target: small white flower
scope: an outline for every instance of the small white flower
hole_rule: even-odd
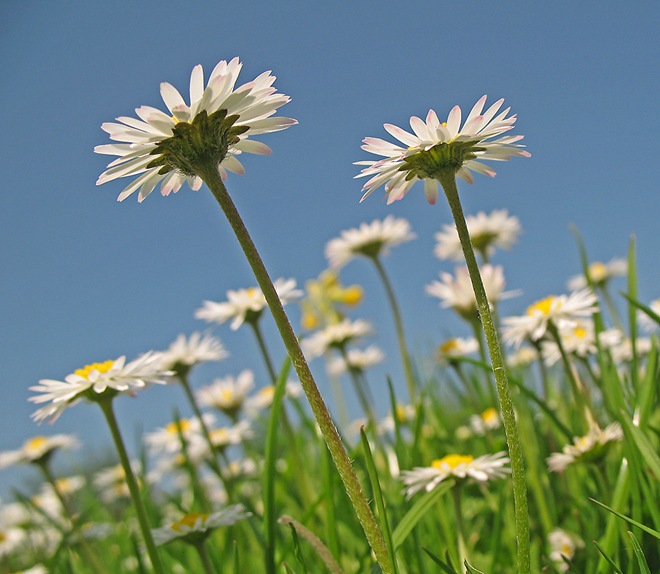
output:
[[[6,529],[4,526],[0,528],[0,558],[10,554],[17,550],[27,539],[27,532],[21,528],[10,527]]]
[[[348,364],[348,368],[359,371],[364,371],[377,364],[383,361],[384,357],[384,352],[373,344],[365,349],[352,348],[347,351]],[[334,376],[340,376],[348,370],[346,360],[341,356],[332,356],[327,365],[328,373]]]
[[[616,276],[625,276],[627,273],[627,264],[626,260],[616,258],[606,263],[596,262],[591,263],[588,268],[588,273],[592,283],[595,286],[603,286],[612,278]],[[569,290],[574,291],[588,287],[588,283],[585,275],[581,274],[570,278],[567,284]]]
[[[209,514],[189,513],[177,521],[160,528],[151,530],[156,545],[166,544],[176,539],[182,539],[188,542],[196,542],[204,540],[212,530],[219,527],[232,525],[239,521],[250,517],[251,513],[247,512],[240,503]]]
[[[255,394],[248,397],[245,401],[245,409],[248,415],[253,418],[257,415],[257,411],[270,407],[273,401],[275,393],[275,386],[269,385],[258,390]],[[299,382],[286,382],[285,396],[291,398],[297,398],[301,396],[303,392],[302,387]]]
[[[302,341],[301,346],[304,353],[311,359],[319,357],[326,353],[330,348],[343,346],[350,342],[372,333],[372,328],[370,324],[363,320],[350,321],[348,318],[341,321],[327,326],[323,329],[315,333]]]
[[[175,453],[181,451],[181,442],[179,436],[179,432],[186,442],[188,449],[190,449],[197,443],[204,442],[204,438],[200,420],[196,418],[183,418],[176,422],[171,422],[164,427],[145,435],[145,442],[152,454],[157,454],[162,452]],[[204,422],[207,428],[214,422],[214,417],[206,412],[203,416]]]
[[[569,567],[564,557],[570,562],[573,558],[578,547],[582,547],[584,544],[580,539],[559,528],[556,528],[548,534],[548,544],[550,548],[549,558],[554,564],[556,568],[563,572],[568,571]]]
[[[7,451],[0,453],[0,469],[17,464],[32,463],[39,463],[45,460],[53,454],[56,450],[63,449],[78,448],[79,442],[73,435],[57,434],[50,436],[35,436],[26,441],[20,449],[12,451]]]
[[[410,224],[407,220],[389,215],[383,220],[374,220],[369,224],[363,223],[357,228],[352,228],[341,232],[340,236],[329,241],[325,248],[325,254],[331,267],[336,269],[342,267],[357,255],[361,255],[369,257],[375,257],[389,252],[389,248],[412,240],[417,236],[411,232]]]
[[[441,344],[438,347],[436,355],[440,362],[450,362],[454,359],[467,356],[478,351],[480,346],[474,337],[466,338],[461,338],[455,337],[446,340]]]
[[[611,352],[614,362],[618,365],[622,365],[631,361],[633,357],[633,349],[631,339],[625,335],[622,331],[616,328],[612,328],[604,331],[599,334],[599,341],[603,347]],[[638,358],[649,353],[652,347],[651,339],[644,337],[636,337],[636,343],[635,352]]]
[[[486,99],[485,95],[474,105],[461,128],[461,109],[457,105],[450,111],[447,121],[441,123],[434,110],[429,110],[425,121],[415,116],[411,117],[410,122],[413,134],[391,124],[384,124],[385,130],[402,143],[405,147],[377,138],[366,137],[362,149],[382,157],[380,161],[360,161],[354,163],[366,166],[357,177],[371,177],[363,186],[363,200],[384,183],[388,204],[403,198],[417,181],[424,180],[424,193],[429,203],[435,203],[438,195],[438,181],[425,175],[421,177],[418,173],[411,171],[406,159],[445,146],[450,148],[471,147],[473,151],[457,170],[455,175],[469,183],[473,182],[472,171],[493,177],[496,172],[477,160],[507,160],[514,156],[531,157],[529,153],[519,148],[525,147],[517,144],[524,136],[509,136],[497,137],[512,129],[516,119],[515,115],[507,117],[510,107],[496,116],[504,100],[500,99],[483,112]]]
[[[472,320],[478,316],[477,303],[467,267],[460,267],[455,269],[455,276],[445,272],[440,274],[441,281],[436,281],[426,286],[426,293],[442,300],[441,308],[451,308],[465,319]],[[489,302],[492,306],[503,299],[515,296],[518,292],[504,292],[505,281],[502,267],[484,264],[481,269],[481,274],[484,287]]]
[[[126,480],[126,473],[121,463],[110,467],[105,468],[95,473],[92,482],[103,502],[110,504],[122,499],[128,499],[130,494]],[[141,463],[138,461],[131,461],[130,464],[135,477],[141,474]]]
[[[470,426],[475,435],[484,436],[490,431],[500,428],[501,424],[500,416],[498,410],[491,407],[482,412],[480,415],[472,415],[469,420]]]
[[[190,77],[190,105],[186,104],[180,93],[170,83],[162,83],[160,89],[163,100],[169,111],[169,115],[149,106],[138,107],[135,111],[139,119],[124,117],[117,118],[118,123],[104,123],[101,128],[110,135],[110,139],[123,143],[95,146],[95,153],[120,156],[107,166],[106,171],[98,178],[97,186],[118,178],[139,175],[119,195],[118,200],[122,201],[140,188],[138,201],[143,201],[160,182],[163,196],[178,191],[186,181],[193,190],[200,190],[202,179],[176,170],[161,174],[160,166],[148,167],[157,156],[152,154],[161,142],[173,137],[176,125],[182,122],[191,123],[199,113],[205,112],[209,115],[222,109],[226,110],[227,116],[238,115],[232,126],[248,128],[240,136],[238,142],[230,145],[217,168],[221,178],[225,180],[227,171],[243,175],[245,169],[236,157],[244,152],[256,154],[270,154],[270,148],[264,144],[248,139],[254,135],[279,131],[297,123],[293,118],[272,117],[276,110],[291,99],[287,96],[278,93],[272,86],[276,78],[267,72],[238,88],[234,88],[242,65],[237,57],[229,62],[220,61],[211,73],[206,87],[202,65],[195,66]]]
[[[488,259],[496,247],[507,250],[516,242],[521,232],[521,226],[518,217],[508,215],[508,210],[495,210],[489,214],[481,211],[475,215],[467,215],[466,221],[472,245]],[[459,261],[463,259],[463,251],[455,225],[443,225],[443,231],[434,235],[437,242],[434,252],[439,259]]]
[[[428,492],[432,490],[444,480],[449,478],[464,479],[472,479],[479,482],[485,482],[492,479],[506,476],[511,470],[504,466],[509,463],[509,459],[503,451],[492,455],[485,455],[475,458],[470,455],[451,454],[432,462],[430,467],[417,467],[410,471],[402,471],[401,476],[402,480],[406,487],[406,496],[409,498],[421,490]]]
[[[588,317],[598,311],[596,295],[589,289],[584,289],[567,295],[549,296],[536,302],[527,308],[526,316],[508,317],[503,319],[503,339],[506,343],[518,347],[525,339],[538,340],[545,334],[550,320],[560,330],[577,325],[577,318]]]
[[[576,320],[574,325],[557,329],[565,352],[569,354],[574,354],[583,358],[598,351],[595,342],[593,323],[582,320]],[[561,360],[561,353],[558,346],[555,341],[552,340],[542,341],[542,352],[544,360],[547,365],[552,365]]]
[[[209,434],[213,445],[217,450],[222,451],[229,446],[242,444],[247,439],[252,438],[254,434],[249,421],[244,420],[232,426],[226,426],[213,428],[209,429]],[[197,461],[201,460],[209,455],[207,442],[195,441],[189,449],[189,455],[192,460]]]
[[[43,379],[38,386],[30,387],[30,390],[43,394],[31,397],[27,400],[38,404],[49,402],[52,403],[37,410],[31,417],[38,422],[50,417],[51,422],[55,421],[67,407],[75,404],[88,393],[99,395],[109,389],[121,393],[133,394],[136,389],[142,388],[149,384],[166,384],[167,378],[175,373],[163,370],[160,365],[161,358],[159,353],[148,352],[127,364],[124,355],[115,360],[109,360],[102,363],[92,363],[66,376],[64,381]]]
[[[248,395],[254,386],[254,374],[250,369],[243,370],[236,378],[230,375],[222,378],[215,379],[213,383],[199,389],[196,393],[197,399],[201,406],[217,409],[232,417],[241,410]]]
[[[623,433],[620,424],[615,422],[602,429],[595,422],[591,426],[588,433],[581,437],[574,437],[572,444],[564,446],[561,453],[553,453],[547,460],[549,470],[553,472],[561,472],[565,470],[567,466],[577,461],[586,461],[597,460],[603,456],[609,447],[609,443],[623,441]]]
[[[236,330],[245,322],[256,321],[260,316],[267,303],[261,290],[255,286],[246,289],[232,290],[227,291],[227,301],[221,302],[205,301],[202,307],[196,311],[195,317],[212,323],[221,324],[231,319],[231,329]],[[285,280],[281,278],[274,281],[274,286],[283,305],[302,297],[304,293],[296,288],[296,283],[294,279]]]
[[[537,350],[531,347],[521,347],[507,357],[507,362],[510,367],[525,367],[537,360],[539,356]]]
[[[229,356],[228,353],[220,341],[220,340],[208,333],[194,332],[188,338],[184,334],[180,334],[167,350],[161,353],[162,362],[161,367],[166,370],[174,370],[181,367],[188,368],[203,362],[212,361],[219,361]]]

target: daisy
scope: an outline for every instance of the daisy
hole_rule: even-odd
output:
[[[181,449],[181,442],[179,434],[183,437],[189,449],[198,443],[204,441],[202,434],[202,429],[200,420],[196,418],[182,418],[177,422],[172,422],[161,428],[145,435],[145,442],[152,454],[158,454],[163,452],[172,453],[178,453]],[[213,416],[207,413],[203,416],[205,425],[210,426],[214,420]]]
[[[363,349],[349,349],[347,352],[348,366],[345,359],[341,356],[332,357],[327,366],[328,371],[331,375],[338,376],[344,373],[349,369],[360,371],[364,371],[377,364],[381,363],[384,359],[384,351],[373,345]]]
[[[129,499],[130,494],[126,480],[126,474],[122,465],[118,464],[111,467],[105,468],[95,473],[92,482],[95,488],[99,493],[100,499],[105,503],[110,504],[122,499]],[[142,465],[139,461],[135,460],[130,463],[133,472],[136,476],[140,474]]]
[[[31,391],[42,393],[27,400],[38,404],[51,403],[33,413],[32,418],[40,422],[47,418],[54,422],[68,406],[74,405],[81,399],[96,400],[105,394],[113,395],[119,393],[134,394],[135,390],[145,387],[148,383],[157,384],[166,384],[168,378],[175,373],[164,370],[160,366],[161,356],[157,353],[149,352],[126,364],[125,356],[99,363],[92,363],[66,376],[64,381],[44,379],[36,386],[30,387]]]
[[[521,226],[517,217],[509,215],[507,210],[496,210],[488,214],[480,212],[475,216],[470,214],[466,218],[466,222],[473,247],[482,254],[482,256],[486,261],[491,255],[496,247],[507,250],[516,242],[521,232]],[[455,225],[443,225],[443,231],[436,233],[435,238],[437,242],[434,253],[439,259],[459,261],[463,259],[463,252]]]
[[[221,324],[231,319],[230,329],[236,330],[245,322],[254,322],[258,320],[267,304],[262,291],[256,287],[251,287],[246,289],[232,290],[227,291],[227,301],[219,303],[205,300],[202,307],[195,312],[195,317],[213,323]],[[293,278],[286,280],[281,278],[274,281],[274,286],[283,305],[300,298],[304,293],[296,288],[296,282]]]
[[[381,254],[387,254],[390,247],[410,241],[417,236],[411,232],[409,221],[401,218],[395,218],[391,215],[382,220],[374,220],[369,224],[363,223],[357,228],[352,228],[341,232],[340,236],[329,241],[326,246],[325,253],[331,267],[336,269],[342,267],[357,255],[362,255],[368,257],[377,257]]]
[[[116,118],[118,123],[104,123],[101,127],[115,143],[95,147],[95,153],[118,156],[97,179],[97,186],[121,177],[137,177],[119,194],[118,201],[122,201],[139,189],[138,201],[143,201],[160,182],[162,196],[178,191],[185,181],[194,190],[200,190],[202,181],[190,164],[191,159],[198,159],[194,154],[210,156],[223,180],[227,178],[227,171],[243,175],[245,169],[237,158],[242,153],[271,154],[270,147],[249,138],[253,136],[282,130],[297,123],[294,119],[273,116],[277,109],[289,101],[290,97],[278,93],[272,86],[276,78],[269,72],[264,72],[252,81],[234,88],[242,65],[237,57],[228,62],[220,61],[211,73],[205,86],[202,65],[194,66],[190,80],[190,104],[186,103],[178,90],[168,83],[161,83],[160,92],[169,114],[149,106],[142,106],[134,110],[139,119],[128,117]],[[214,134],[214,140],[202,142],[202,149],[187,149],[187,154],[182,154],[181,149],[195,139],[185,137],[196,130],[203,134],[209,131]]]
[[[609,280],[616,276],[625,276],[627,273],[627,260],[615,258],[607,263],[595,262],[591,263],[588,267],[588,274],[591,282],[594,287],[604,286]],[[582,274],[570,278],[567,285],[569,290],[573,291],[585,288],[589,286],[586,276]]]
[[[440,362],[450,362],[455,359],[469,355],[478,351],[480,346],[474,337],[469,338],[452,338],[448,339],[438,346],[436,356]]]
[[[338,323],[331,324],[302,341],[301,346],[304,353],[311,358],[316,358],[321,356],[327,352],[330,348],[340,348],[350,342],[372,333],[372,327],[368,322],[363,320],[350,321],[349,319],[344,319]]]
[[[254,433],[248,421],[244,420],[234,425],[214,428],[209,430],[209,435],[213,446],[217,451],[224,452],[228,446],[243,444],[244,440],[254,437]],[[199,461],[208,456],[209,456],[209,450],[206,442],[195,442],[189,449],[189,455],[192,461]]]
[[[207,514],[189,513],[185,515],[177,521],[157,529],[151,530],[156,545],[163,545],[180,538],[185,542],[196,544],[203,542],[215,528],[232,525],[239,521],[250,517],[251,513],[245,511],[243,505],[236,504],[215,512]]]
[[[537,350],[531,347],[524,346],[511,353],[507,358],[507,362],[510,367],[524,367],[528,366],[538,359],[539,355]]]
[[[188,338],[184,334],[180,334],[167,350],[161,353],[162,368],[166,370],[183,371],[187,372],[191,367],[200,363],[210,361],[219,361],[225,358],[229,355],[219,339],[207,333],[194,332]]]
[[[273,401],[275,394],[275,386],[269,385],[260,389],[253,395],[248,397],[245,402],[245,408],[249,417],[255,418],[257,411],[270,407]],[[287,382],[285,389],[285,396],[294,399],[298,398],[302,395],[303,390],[299,382]]]
[[[450,111],[447,121],[441,123],[434,110],[429,110],[425,121],[415,116],[411,117],[410,122],[413,134],[391,124],[384,124],[385,131],[405,145],[393,144],[382,139],[369,137],[364,139],[362,149],[382,157],[380,161],[359,161],[356,165],[367,165],[357,177],[371,177],[363,186],[362,201],[376,189],[384,184],[388,204],[403,198],[417,181],[424,180],[424,193],[429,203],[435,204],[438,194],[438,178],[448,171],[469,183],[473,182],[472,171],[493,177],[496,172],[477,160],[507,160],[514,156],[531,157],[529,153],[521,149],[521,144],[515,144],[525,136],[500,136],[514,127],[516,115],[507,117],[510,107],[497,114],[504,100],[500,99],[483,112],[486,99],[485,95],[474,105],[461,128],[461,109],[457,105]]]
[[[402,480],[406,487],[406,494],[408,499],[421,490],[429,492],[444,480],[451,478],[462,480],[471,479],[480,482],[485,482],[494,478],[502,478],[511,471],[504,466],[509,463],[509,459],[503,451],[492,455],[485,455],[475,458],[470,455],[451,454],[433,461],[429,467],[417,467],[412,470],[401,472]]]
[[[501,422],[499,412],[497,409],[490,407],[484,411],[479,415],[472,415],[469,420],[472,431],[479,436],[485,436],[490,431],[500,428]]]
[[[306,281],[305,286],[305,297],[301,302],[301,308],[302,314],[301,321],[303,329],[310,330],[318,328],[322,325],[338,322],[342,319],[343,315],[340,310],[340,306],[355,307],[363,300],[363,289],[358,285],[344,286],[340,281],[337,271],[332,269],[326,269],[320,273],[319,278]]]
[[[559,571],[564,572],[569,571],[569,563],[573,558],[578,547],[583,547],[584,543],[578,538],[557,527],[549,533],[547,538],[550,551],[549,557]]]
[[[598,311],[596,295],[589,289],[584,289],[567,295],[549,296],[536,302],[527,308],[526,315],[517,317],[508,317],[503,319],[503,337],[504,341],[517,347],[526,339],[537,341],[546,333],[550,321],[558,330],[577,326],[577,320],[582,317],[588,317]]]
[[[7,451],[0,453],[0,469],[17,464],[33,463],[40,464],[47,461],[56,450],[63,449],[77,448],[80,445],[78,441],[73,435],[57,434],[49,437],[43,436],[35,436],[26,441],[20,449],[12,451]]]
[[[579,461],[591,461],[598,460],[604,456],[613,442],[619,442],[623,440],[623,433],[620,424],[615,422],[606,427],[605,429],[601,429],[596,423],[592,423],[588,433],[581,437],[574,437],[572,444],[564,446],[561,453],[554,453],[547,459],[548,467],[551,472],[563,472],[569,465]]]
[[[196,393],[197,399],[202,406],[216,409],[234,418],[242,408],[249,393],[254,387],[254,373],[247,369],[242,371],[239,375],[235,377],[230,375],[225,377],[216,379],[213,383],[199,389]]]
[[[582,358],[586,357],[597,352],[593,323],[581,320],[576,320],[575,324],[558,330],[558,332],[564,351],[569,354],[574,354]],[[561,352],[556,342],[550,340],[542,342],[542,352],[544,360],[547,365],[553,365],[561,360]]]
[[[451,308],[466,320],[471,321],[478,317],[477,303],[467,267],[456,268],[454,276],[445,272],[440,274],[441,281],[436,281],[426,286],[426,293],[442,300],[441,308]],[[502,267],[484,264],[481,269],[481,275],[488,300],[492,306],[501,300],[517,295],[517,292],[504,292],[505,282]]]

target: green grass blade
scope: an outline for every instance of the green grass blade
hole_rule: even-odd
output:
[[[448,574],[461,574],[446,563],[436,555],[432,552],[426,548],[423,548],[424,552],[438,565],[441,567],[442,571]]]
[[[660,457],[657,453],[657,449],[651,442],[643,431],[638,427],[634,425],[625,412],[621,412],[619,419],[627,439],[632,442],[636,446],[650,470],[655,477],[660,477]]]
[[[642,549],[637,539],[632,532],[628,531],[628,535],[630,536],[634,552],[641,574],[651,574],[648,564],[646,560]]]
[[[469,574],[484,574],[483,572],[475,568],[469,564],[467,560],[463,563],[466,568],[466,573]]]
[[[660,532],[657,531],[631,518],[616,511],[608,506],[597,500],[590,498],[590,500],[622,519],[637,527],[651,535],[660,540]]]
[[[419,521],[430,509],[434,507],[436,501],[454,485],[454,481],[448,481],[441,484],[431,491],[422,495],[404,516],[398,524],[394,531],[392,536],[395,549],[399,547],[406,539],[415,526]]]
[[[360,428],[360,434],[368,472],[372,486],[374,497],[387,547],[393,567],[394,574],[398,574],[398,571],[395,554],[395,547],[393,543],[391,528],[388,519],[379,479],[367,437],[364,428]]]
[[[619,568],[613,560],[596,541],[593,541],[598,550],[603,557],[609,564],[612,568],[616,574],[624,574],[622,570]]]

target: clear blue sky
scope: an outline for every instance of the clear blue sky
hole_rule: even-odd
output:
[[[515,250],[496,259],[504,265],[509,288],[525,292],[505,307],[517,314],[532,300],[565,290],[565,280],[580,270],[569,223],[578,226],[594,260],[625,255],[631,233],[637,236],[642,300],[660,297],[657,174],[660,4],[591,1],[542,3],[457,1],[373,2],[110,2],[4,0],[0,9],[0,105],[3,112],[0,163],[2,172],[0,317],[3,334],[1,359],[0,451],[15,448],[39,432],[74,432],[93,448],[110,442],[98,410],[82,404],[66,412],[53,429],[32,424],[28,388],[42,378],[59,378],[87,363],[166,347],[179,333],[206,327],[192,315],[204,299],[223,300],[226,290],[255,284],[227,224],[208,191],[183,190],[165,199],[155,192],[141,206],[134,199],[116,203],[123,182],[94,186],[108,158],[93,154],[93,146],[109,142],[99,126],[144,104],[162,108],[158,87],[165,80],[186,92],[191,68],[200,62],[208,72],[220,60],[239,56],[244,63],[239,85],[272,68],[278,89],[293,98],[281,113],[299,120],[300,126],[261,138],[273,148],[272,156],[246,158],[247,176],[231,176],[227,184],[274,277],[295,277],[300,285],[324,269],[323,245],[343,229],[391,214],[409,219],[419,239],[395,250],[386,262],[401,300],[409,339],[417,349],[425,349],[450,333],[464,336],[468,332],[424,293],[424,286],[452,266],[433,258],[433,234],[451,218],[444,202],[428,207],[420,187],[402,201],[386,207],[379,190],[361,205],[357,161],[368,157],[359,147],[364,136],[387,137],[381,125],[387,121],[405,127],[411,115],[424,116],[430,107],[444,117],[455,103],[466,110],[485,92],[491,101],[503,97],[519,117],[517,128],[534,157],[497,165],[497,178],[477,177],[474,185],[460,187],[466,212],[505,208],[520,218],[525,232]],[[390,319],[372,269],[356,261],[343,272],[344,281],[363,283],[368,297],[357,315],[376,323],[379,344],[391,358],[371,382],[380,385],[385,371],[401,378]],[[175,400],[188,415],[179,389],[151,389],[133,400],[124,397],[116,403],[129,440],[138,421],[147,431],[170,420]],[[197,383],[252,367],[262,385],[266,378],[248,332],[231,333],[227,327],[216,331],[233,356],[196,379]],[[0,486],[9,483],[17,475],[3,471]],[[281,345],[272,337],[273,352],[281,354]]]

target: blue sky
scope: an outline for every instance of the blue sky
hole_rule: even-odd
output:
[[[162,108],[158,85],[167,80],[186,93],[191,68],[202,63],[208,73],[219,60],[239,56],[244,63],[239,85],[268,69],[278,76],[276,87],[293,98],[281,113],[299,120],[299,126],[261,138],[273,148],[272,157],[247,157],[245,177],[231,176],[227,184],[273,276],[294,277],[301,284],[324,269],[323,246],[343,229],[390,214],[409,219],[419,239],[396,249],[385,262],[401,300],[409,341],[421,352],[450,334],[467,335],[467,330],[424,293],[424,286],[453,266],[433,258],[433,234],[451,219],[445,203],[428,206],[419,187],[398,203],[386,207],[379,190],[361,205],[355,161],[369,158],[359,147],[364,136],[387,137],[381,125],[387,121],[406,128],[409,117],[435,109],[442,118],[457,103],[466,111],[484,92],[492,102],[502,96],[519,118],[517,128],[534,157],[497,165],[497,178],[477,177],[474,185],[460,187],[466,213],[505,208],[520,218],[525,232],[512,252],[499,255],[510,289],[523,289],[523,295],[506,303],[513,315],[541,296],[565,291],[566,279],[580,270],[570,223],[580,230],[593,260],[625,255],[631,235],[637,236],[641,299],[660,297],[657,178],[659,3],[575,2],[533,3],[464,1],[289,3],[242,1],[226,7],[217,2],[45,2],[5,0],[0,11],[0,102],[3,112],[0,164],[2,171],[0,318],[3,328],[0,417],[0,451],[16,448],[35,433],[68,432],[82,436],[90,449],[110,443],[99,411],[84,404],[68,410],[54,426],[38,428],[30,419],[29,388],[42,378],[59,378],[87,363],[166,347],[178,335],[206,327],[192,315],[204,299],[223,300],[226,291],[255,283],[224,218],[207,189],[162,197],[156,192],[141,205],[133,198],[116,203],[123,182],[94,186],[108,158],[93,154],[93,146],[109,142],[99,126],[144,104]],[[390,319],[372,269],[358,260],[344,270],[343,281],[363,283],[367,298],[355,315],[373,321],[389,361],[371,380],[375,388],[387,373],[402,379]],[[129,441],[138,425],[147,430],[169,422],[174,403],[188,414],[180,389],[151,389],[135,399],[124,398],[116,404]],[[232,358],[198,374],[196,384],[249,367],[266,383],[250,334],[223,326],[216,330]],[[283,353],[270,323],[266,325],[274,355]],[[5,490],[19,474],[4,470],[0,483]],[[322,379],[322,364],[312,364]]]

